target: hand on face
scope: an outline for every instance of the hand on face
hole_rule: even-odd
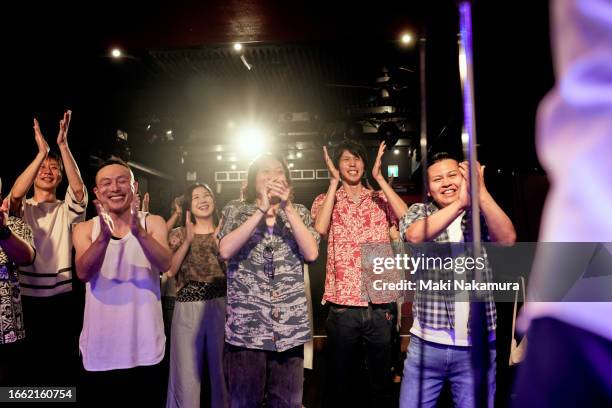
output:
[[[283,208],[289,199],[290,194],[291,190],[287,182],[283,178],[279,178],[274,180],[269,181],[266,185],[267,195],[269,196],[269,200],[271,204],[275,204],[280,203]]]

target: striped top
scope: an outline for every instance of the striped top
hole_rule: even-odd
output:
[[[77,202],[74,192],[68,186],[65,199],[50,203],[38,203],[31,198],[23,201],[22,216],[25,222],[32,228],[37,255],[34,265],[18,269],[22,296],[47,297],[71,291],[72,287],[72,242],[71,233],[73,224],[84,221],[87,202],[87,190],[81,203]]]

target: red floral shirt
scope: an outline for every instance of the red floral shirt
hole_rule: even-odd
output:
[[[358,203],[354,203],[342,186],[336,191],[336,199],[332,213],[328,237],[325,291],[323,297],[323,302],[330,302],[341,305],[352,306],[367,306],[368,302],[362,300],[361,257],[361,244],[372,243],[390,243],[389,229],[392,224],[397,225],[397,220],[383,193],[363,188]],[[314,220],[324,202],[325,194],[321,194],[314,200],[311,211]]]

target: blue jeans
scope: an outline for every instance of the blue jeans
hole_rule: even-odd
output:
[[[454,407],[474,408],[474,386],[470,355],[471,347],[449,346],[425,341],[412,334],[405,364],[400,395],[400,408],[425,407],[435,407],[445,381],[449,381]],[[489,386],[488,391],[488,406],[493,408],[495,393],[496,353],[494,341],[490,345],[490,363],[488,375]],[[423,392],[419,399],[419,391]]]

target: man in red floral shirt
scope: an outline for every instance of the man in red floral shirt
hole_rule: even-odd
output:
[[[365,148],[356,142],[348,140],[338,146],[332,161],[324,146],[324,157],[330,174],[330,183],[327,193],[319,195],[314,201],[311,212],[315,222],[315,228],[328,242],[327,269],[323,302],[331,305],[326,325],[328,356],[328,385],[325,402],[334,407],[381,404],[386,398],[387,388],[390,383],[390,358],[394,303],[379,303],[375,300],[362,300],[361,244],[390,243],[389,229],[407,210],[407,206],[393,191],[380,172],[381,160],[386,144],[381,143],[372,173],[383,192],[369,190],[362,183],[367,161]],[[360,386],[360,381],[353,377],[363,365],[360,352],[365,343],[366,363],[369,371],[370,387],[369,400],[354,392],[355,386]],[[355,403],[349,398],[358,398]]]

